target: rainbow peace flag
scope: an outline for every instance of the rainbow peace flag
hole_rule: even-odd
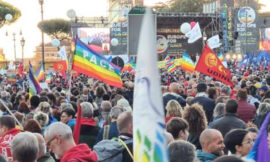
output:
[[[30,98],[34,95],[39,94],[42,90],[36,77],[35,77],[33,69],[31,64],[29,61],[29,72],[27,78],[28,76],[29,86],[29,94]]]
[[[169,73],[170,71],[170,73],[174,71],[176,68],[176,66],[174,62],[174,59],[170,59],[166,64],[166,66]]]
[[[185,70],[192,72],[196,71],[195,70],[195,64],[191,58],[189,54],[185,53],[182,54],[181,67],[184,71]]]
[[[124,66],[122,70],[120,71],[122,72],[126,72],[124,71],[130,72],[135,69],[136,65],[136,64],[133,59],[132,57]]]
[[[113,64],[106,59],[106,58],[99,54],[95,52],[91,49],[85,44],[78,39],[76,39],[76,49],[74,55],[72,66],[72,69],[78,72],[102,81],[112,86],[119,87],[117,88],[122,88],[122,82],[120,74],[119,75],[120,70]]]
[[[41,65],[39,69],[38,70],[35,75],[37,79],[38,83],[39,82],[45,77],[45,73],[43,64],[41,62]]]

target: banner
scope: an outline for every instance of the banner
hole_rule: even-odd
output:
[[[221,43],[220,42],[219,35],[215,35],[213,36],[207,40],[207,43],[211,49],[217,48],[220,47]]]
[[[220,60],[214,52],[210,49],[208,45],[205,45],[205,47],[201,56],[196,66],[195,70],[200,72],[204,74],[212,77],[232,87],[233,87],[233,83],[231,81],[232,76],[231,75],[229,70],[225,68]]]

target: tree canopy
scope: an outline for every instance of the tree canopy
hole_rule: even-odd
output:
[[[169,0],[168,2],[164,3],[158,3],[154,8],[156,11],[161,12],[202,12],[203,6],[203,4],[204,0]]]
[[[49,20],[44,20],[43,23],[41,22],[38,23],[38,26],[40,30],[41,30],[52,38],[56,38],[60,40],[60,41],[66,39],[70,39],[70,34],[71,26],[69,21],[62,19],[53,19]]]
[[[16,21],[21,15],[21,11],[17,8],[10,4],[2,1],[0,0],[0,29],[3,25],[12,23]],[[7,14],[11,14],[13,18],[11,19],[13,20],[7,21],[6,21],[5,17]]]

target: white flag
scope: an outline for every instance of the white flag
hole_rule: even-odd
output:
[[[169,162],[167,147],[166,139],[164,135],[165,131],[165,119],[163,107],[162,102],[162,98],[160,80],[157,63],[156,38],[156,30],[153,15],[149,9],[146,9],[146,13],[144,16],[141,29],[138,50],[136,71],[135,82],[133,112],[133,130],[134,142],[133,146],[134,152],[134,162]]]
[[[65,46],[62,46],[58,52],[58,53],[62,60],[67,60],[66,51]]]
[[[192,29],[192,30],[185,34],[186,37],[188,37],[188,43],[193,43],[199,39],[202,38],[202,35],[200,27],[198,21],[196,24]]]
[[[218,35],[214,35],[216,36],[213,36],[207,40],[207,43],[211,49],[217,48],[221,46],[219,45],[221,45],[220,40]]]

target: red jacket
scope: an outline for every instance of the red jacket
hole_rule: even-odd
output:
[[[238,102],[238,106],[237,113],[239,118],[243,120],[243,121],[247,123],[247,122],[252,121],[250,120],[254,118],[256,109],[254,105],[249,104],[246,100],[239,100]]]
[[[0,154],[6,158],[8,158],[12,157],[11,152],[11,142],[16,135],[21,132],[20,130],[16,128],[13,128],[11,129],[5,133],[0,136]]]
[[[79,144],[74,147],[68,150],[61,159],[61,162],[96,162],[98,161],[97,154],[88,147],[88,145],[84,144]]]

